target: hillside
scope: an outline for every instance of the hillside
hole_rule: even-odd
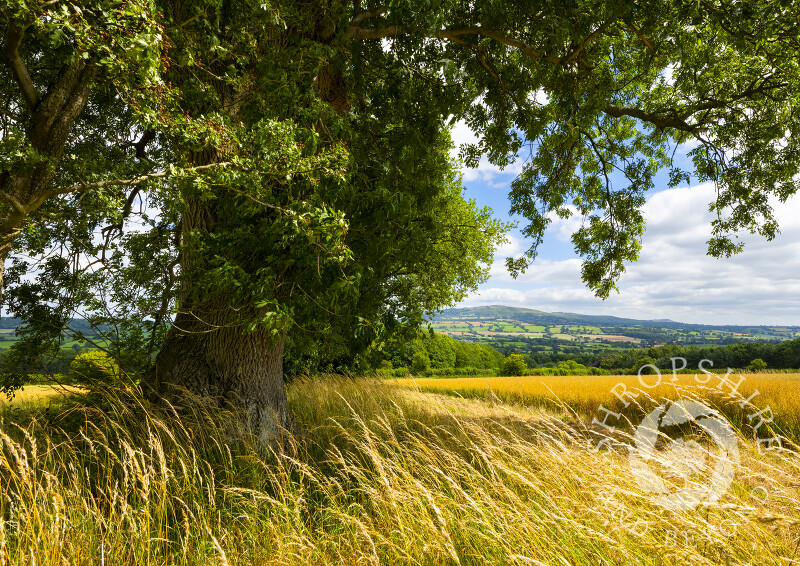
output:
[[[75,341],[75,333],[80,333],[85,337],[96,343],[105,343],[103,335],[112,331],[110,327],[102,325],[98,328],[92,328],[86,319],[79,318],[72,318],[68,324],[69,331],[64,333],[62,344],[62,349],[78,349],[82,347],[92,347],[84,341]],[[23,320],[15,318],[5,317],[0,319],[0,352],[6,350],[19,340],[19,336],[15,332],[17,328],[23,324]]]
[[[580,355],[597,355],[609,351],[669,344],[706,346],[721,345],[744,341],[763,341],[776,342],[800,336],[800,327],[708,325],[690,324],[667,320],[641,320],[616,317],[557,312],[551,313],[533,309],[495,305],[445,310],[431,321],[434,330],[464,341],[488,343],[505,353],[515,351],[533,354],[540,353]]]

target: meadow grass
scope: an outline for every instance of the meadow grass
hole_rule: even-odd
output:
[[[469,400],[401,388],[377,380],[319,376],[291,383],[288,396],[299,426],[283,448],[263,456],[236,414],[197,402],[155,406],[125,394],[109,397],[103,409],[65,404],[62,411],[14,413],[14,423],[3,415],[0,457],[0,564],[243,564],[564,564],[568,565],[657,564],[790,564],[798,560],[800,463],[795,452],[758,453],[752,443],[740,437],[741,456],[730,491],[719,502],[691,511],[673,511],[659,506],[635,484],[624,450],[595,452],[587,447],[589,430],[571,416],[569,407],[531,407],[477,399]]]

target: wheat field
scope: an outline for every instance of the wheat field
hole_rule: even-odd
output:
[[[290,384],[288,397],[300,427],[284,448],[264,457],[232,413],[192,403],[177,411],[120,394],[101,409],[66,404],[57,411],[3,414],[0,459],[0,564],[82,564],[225,565],[388,564],[415,565],[460,564],[580,565],[791,564],[798,560],[800,463],[793,451],[760,454],[747,438],[739,438],[741,456],[732,486],[719,502],[686,512],[660,507],[636,485],[623,450],[595,451],[587,447],[587,428],[570,416],[570,408],[508,404],[497,399],[467,399],[399,387],[376,380],[318,376]]]
[[[14,396],[10,399],[5,395],[0,395],[0,407],[8,407],[33,409],[39,407],[45,406],[53,402],[59,402],[71,394],[82,392],[80,388],[67,385],[61,386],[39,385],[28,385],[15,392]]]
[[[774,416],[772,425],[796,440],[800,438],[800,374],[784,373],[676,374],[666,371],[660,377],[656,375],[637,375],[583,376],[468,377],[450,378],[418,378],[390,380],[391,384],[432,392],[444,392],[465,397],[490,399],[495,397],[506,402],[543,407],[566,409],[579,419],[596,415],[601,405],[616,412],[624,412],[630,420],[640,419],[643,414],[666,399],[701,398],[716,406],[739,428],[747,428],[748,416],[768,408]],[[629,392],[639,396],[633,399],[622,392]],[[632,405],[626,408],[623,403],[631,401]],[[747,399],[745,407],[738,406]],[[614,392],[621,393],[623,401]]]

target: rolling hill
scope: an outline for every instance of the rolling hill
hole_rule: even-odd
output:
[[[722,345],[745,341],[759,341],[776,342],[800,336],[800,326],[745,326],[688,324],[667,319],[653,320],[642,320],[603,315],[590,315],[560,312],[548,312],[532,309],[495,305],[466,308],[457,308],[445,310],[430,321],[434,330],[460,340],[488,343],[506,353],[510,351],[537,352],[558,352],[578,354],[600,354],[606,351],[671,344],[706,346]]]

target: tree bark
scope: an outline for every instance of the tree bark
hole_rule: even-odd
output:
[[[268,448],[279,443],[284,430],[291,430],[292,425],[283,378],[283,360],[284,338],[272,345],[262,330],[244,334],[240,326],[230,324],[232,309],[224,303],[212,310],[207,303],[204,308],[178,314],[156,359],[156,380],[160,387],[164,384],[176,385],[204,398],[213,398],[222,403],[228,402],[243,411],[262,448]]]

